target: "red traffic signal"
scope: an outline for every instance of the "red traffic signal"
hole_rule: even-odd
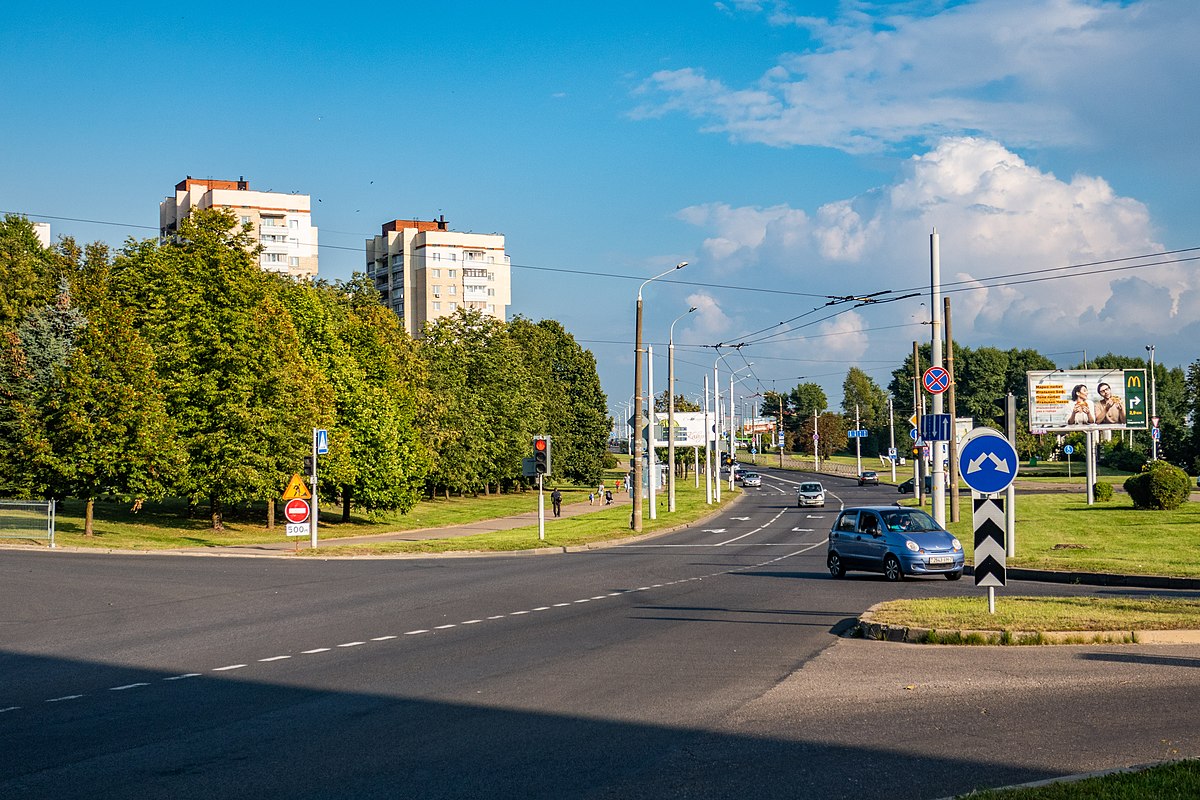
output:
[[[533,439],[534,461],[534,465],[535,473],[541,475],[547,475],[551,473],[551,441],[549,436],[540,436]]]

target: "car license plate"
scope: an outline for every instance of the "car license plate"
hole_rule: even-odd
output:
[[[952,556],[930,556],[928,559],[928,563],[932,565],[948,564],[952,562]]]

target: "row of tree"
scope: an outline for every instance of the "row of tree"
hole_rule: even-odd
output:
[[[787,447],[796,452],[812,453],[815,430],[820,454],[824,457],[847,449],[851,443],[848,434],[856,422],[869,433],[862,441],[863,454],[885,453],[893,440],[903,453],[910,443],[908,422],[922,393],[914,393],[914,382],[919,373],[910,354],[893,372],[886,391],[858,367],[849,367],[844,383],[841,413],[830,412],[824,391],[815,383],[801,383],[788,393],[764,392],[760,414],[782,421]],[[1012,392],[1017,404],[1017,450],[1024,457],[1048,458],[1060,445],[1057,436],[1031,434],[1028,425],[1027,371],[1055,370],[1055,362],[1031,349],[972,348],[954,343],[955,415],[974,419],[975,424],[1005,429],[1005,397]],[[1157,409],[1161,432],[1158,456],[1188,471],[1200,472],[1200,359],[1185,370],[1154,364]],[[1142,433],[1125,442],[1119,435],[1104,447],[1104,456],[1123,468],[1135,468],[1145,461],[1150,449],[1149,433]],[[1148,365],[1142,358],[1108,354],[1069,369],[1145,369]],[[917,367],[929,366],[932,346],[925,344],[919,347]],[[1082,441],[1082,433],[1072,433],[1067,438],[1076,445]],[[892,398],[892,427],[889,431],[888,397]]]
[[[303,283],[263,272],[257,265],[257,244],[231,213],[208,209],[185,219],[174,242],[130,241],[116,254],[100,243],[81,248],[69,238],[45,249],[26,219],[10,216],[0,222],[0,496],[85,499],[90,536],[94,499],[111,495],[134,499],[182,496],[192,507],[207,505],[213,528],[220,528],[227,508],[266,499],[273,520],[273,501],[309,451],[312,428],[328,429],[331,451],[320,460],[321,497],[341,502],[344,519],[352,508],[410,510],[422,494],[502,491],[524,486],[522,463],[534,434],[553,436],[555,476],[591,483],[600,479],[609,422],[594,359],[557,322],[516,319],[506,323],[465,310],[429,325],[421,339],[410,338],[363,274],[344,282]]]

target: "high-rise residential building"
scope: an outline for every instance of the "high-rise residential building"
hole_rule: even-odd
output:
[[[366,240],[366,268],[385,304],[397,314],[410,334],[419,335],[427,321],[453,314],[460,308],[474,308],[487,315],[505,322],[507,308],[511,303],[510,266],[503,235],[451,231],[443,216],[433,221],[395,220],[382,225],[382,234]]]
[[[48,248],[51,246],[51,228],[50,223],[42,222],[33,222],[32,225],[36,236],[43,247]]]
[[[188,178],[176,184],[174,196],[165,198],[160,205],[160,235],[164,241],[174,235],[181,220],[196,209],[221,208],[233,211],[240,223],[250,223],[252,236],[263,247],[258,257],[263,270],[309,280],[318,272],[318,229],[311,223],[311,201],[308,195],[255,191],[250,189],[248,181],[240,177],[238,181]]]

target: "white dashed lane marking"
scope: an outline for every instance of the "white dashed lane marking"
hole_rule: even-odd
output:
[[[754,564],[662,583],[653,584],[632,589],[620,590],[565,602],[560,602],[486,617],[486,621],[492,621],[607,599],[623,595],[652,590],[763,567],[805,552],[824,542],[803,547],[783,556]],[[447,623],[431,629],[415,629],[404,632],[403,636],[411,636],[452,629],[461,625],[474,625],[483,623],[485,618],[474,618],[458,623]],[[330,652],[336,648],[351,648],[368,645],[368,639],[343,643],[330,647],[318,647],[300,651],[300,655],[312,655]],[[193,678],[202,677],[204,673],[190,672],[161,678],[165,683]],[[82,699],[89,696],[81,693],[46,699],[43,703],[58,703]],[[210,669],[211,674],[248,668],[249,663],[236,663]],[[150,686],[148,682],[137,682],[108,688],[108,692],[116,692]],[[256,663],[265,664],[292,659],[292,655],[285,654],[256,659]],[[401,634],[387,634],[371,638],[369,642],[383,642],[401,638]],[[23,706],[15,705],[1,708],[0,713],[10,713],[22,710]]]

